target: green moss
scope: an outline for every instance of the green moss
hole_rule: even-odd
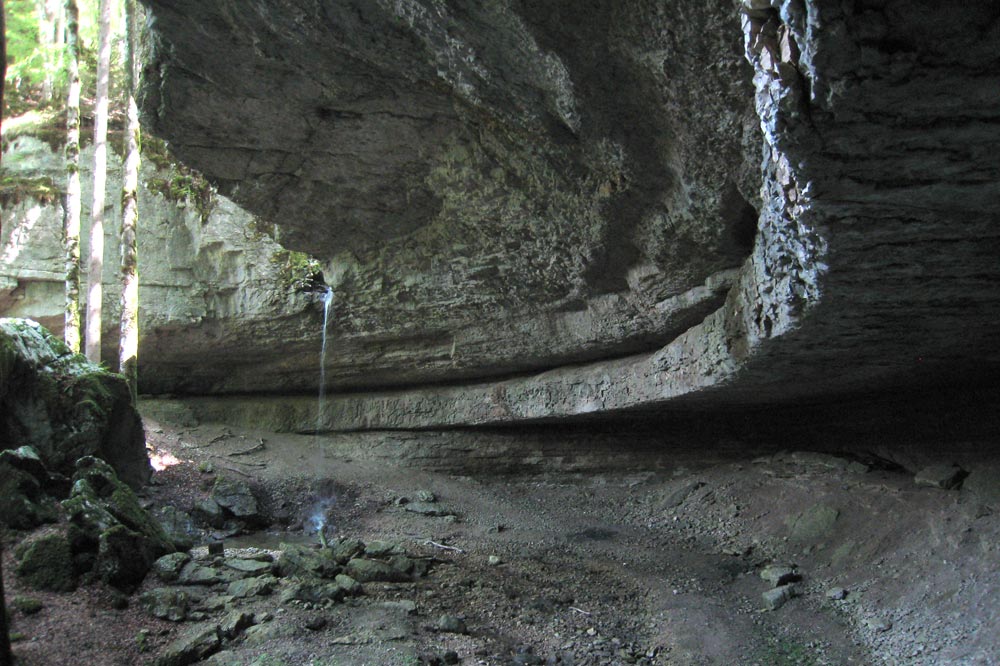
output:
[[[148,179],[145,184],[150,191],[157,193],[172,202],[186,202],[194,204],[204,225],[216,206],[215,191],[211,185],[200,173],[177,162],[165,142],[154,137],[146,137],[142,144],[142,157],[154,165],[160,172],[167,172],[167,177],[156,177]]]
[[[76,580],[74,574],[71,548],[66,535],[56,533],[47,535],[22,545],[15,553],[18,563],[14,572],[30,586],[36,589],[62,592],[76,589]]]
[[[30,199],[42,204],[49,204],[55,202],[60,195],[60,191],[50,177],[28,178],[7,174],[3,174],[0,178],[0,206],[5,208],[17,205],[26,200]]]
[[[17,595],[12,600],[12,606],[21,613],[25,615],[32,615],[41,611],[44,606],[41,601],[32,597]]]
[[[270,261],[279,267],[279,278],[281,285],[290,290],[305,290],[313,287],[320,282],[321,274],[321,268],[318,260],[305,253],[284,250],[276,253],[271,257]]]

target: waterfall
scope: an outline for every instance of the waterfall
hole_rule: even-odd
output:
[[[318,393],[318,407],[316,421],[316,433],[320,432],[322,423],[324,405],[326,388],[326,368],[327,331],[330,312],[334,297],[334,292],[330,287],[326,287],[323,297],[324,312],[323,319],[321,352],[320,355],[320,371]]]

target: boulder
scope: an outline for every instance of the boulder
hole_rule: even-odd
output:
[[[156,588],[142,594],[139,599],[141,607],[149,614],[159,618],[174,622],[180,622],[184,620],[194,600],[191,594],[186,591],[173,588]]]
[[[251,520],[259,518],[259,508],[256,498],[248,485],[240,481],[224,477],[218,477],[213,487],[211,497],[217,504],[234,517]]]
[[[35,589],[62,592],[73,591],[77,584],[73,563],[73,558],[69,540],[64,533],[52,533],[22,544],[15,551],[16,566],[15,572],[24,582]]]
[[[176,552],[159,557],[153,564],[153,570],[157,577],[164,582],[173,582],[177,580],[182,569],[192,558],[188,553],[180,552]]]
[[[345,573],[360,583],[375,582],[405,582],[411,580],[411,576],[405,571],[388,563],[377,560],[355,558],[348,562],[345,569]]]
[[[303,577],[314,576],[333,578],[342,571],[335,558],[334,553],[330,548],[315,548],[302,545],[286,544],[282,543],[280,547],[282,551],[277,563],[279,575],[284,577],[291,576],[298,576]]]
[[[15,529],[29,529],[47,522],[53,522],[57,516],[57,510],[54,501],[45,495],[39,479],[31,473],[15,464],[9,451],[0,452],[0,524]]]
[[[162,655],[154,662],[156,666],[185,666],[203,660],[218,651],[221,647],[220,629],[218,625],[196,626],[168,645]]]
[[[96,456],[109,462],[123,481],[135,487],[145,483],[151,475],[141,419],[132,404],[124,378],[87,361],[82,355],[72,353],[64,343],[34,321],[23,319],[0,319],[0,442],[15,443],[33,448],[48,469],[69,474],[75,461],[82,456]]]

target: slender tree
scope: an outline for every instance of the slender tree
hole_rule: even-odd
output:
[[[3,581],[2,563],[3,549],[2,541],[0,541],[0,666],[13,666],[14,662],[10,642]],[[3,24],[2,17],[0,17],[0,32],[3,28]],[[0,14],[2,14],[2,7],[0,7]]]
[[[138,305],[138,264],[137,243],[138,203],[137,195],[140,160],[140,130],[137,106],[135,99],[136,79],[136,11],[135,0],[125,0],[127,103],[128,126],[127,133],[127,153],[122,198],[121,255],[121,275],[122,285],[119,356],[120,371],[126,378],[134,405],[137,401]]]
[[[4,93],[7,63],[6,52],[6,33],[5,10],[2,2],[0,2],[0,64],[0,93],[0,129],[2,129]],[[0,164],[2,164],[2,151],[0,151]]]
[[[67,180],[66,207],[64,221],[64,236],[66,283],[65,288],[65,317],[64,340],[74,353],[80,353],[80,235],[82,198],[79,168],[80,154],[80,102],[81,88],[79,68],[79,14],[76,0],[66,0],[65,11],[67,22],[67,36],[66,40],[68,84],[65,157]]]
[[[90,240],[90,258],[88,274],[87,312],[85,353],[88,359],[95,363],[101,362],[101,346],[103,291],[102,281],[104,258],[104,216],[107,163],[108,96],[111,44],[110,34],[111,12],[111,0],[99,0],[99,44],[97,68],[97,88],[95,101],[94,158],[94,182]]]

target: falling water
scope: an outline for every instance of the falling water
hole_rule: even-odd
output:
[[[327,287],[323,295],[324,314],[323,318],[322,341],[320,360],[320,373],[318,393],[318,407],[316,421],[316,433],[320,431],[322,423],[326,386],[325,374],[327,341],[327,332],[329,316],[334,296],[334,292],[331,288]]]

